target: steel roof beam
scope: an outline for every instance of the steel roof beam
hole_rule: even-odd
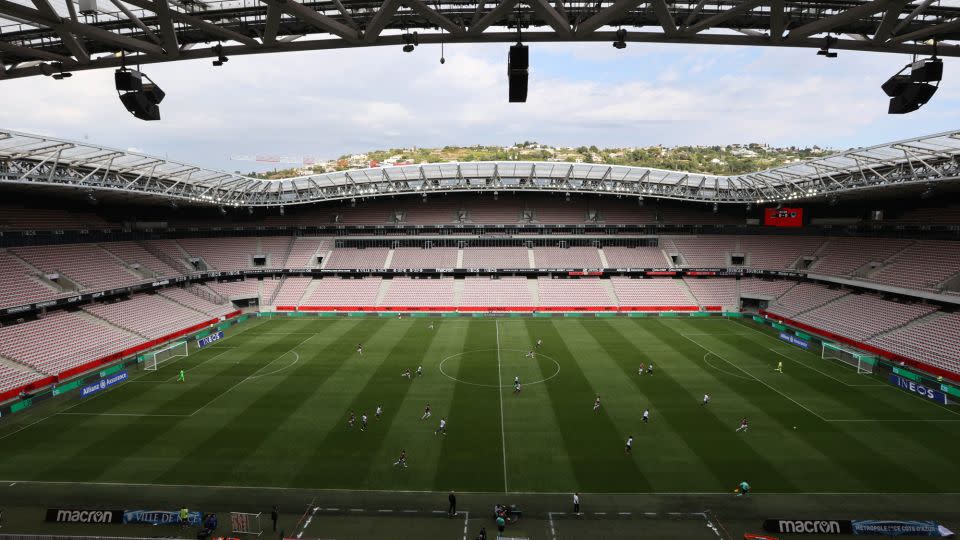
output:
[[[815,34],[828,32],[844,24],[876,14],[889,8],[902,0],[874,0],[838,13],[801,26],[790,31],[787,40],[792,41],[808,37]]]
[[[56,24],[51,26],[61,38],[63,44],[73,55],[79,62],[84,63],[89,62],[90,58],[89,54],[84,46],[78,41],[76,37],[59,24]],[[50,4],[48,0],[32,0],[38,11],[51,20],[58,20],[60,17]],[[67,0],[67,2],[72,4],[72,0]],[[76,22],[75,17],[72,21]]]
[[[328,16],[321,14],[313,9],[300,3],[295,0],[260,0],[269,5],[275,5],[288,14],[321,30],[336,35],[352,44],[359,44],[360,42],[357,31]]]
[[[0,13],[9,14],[55,29],[61,29],[75,35],[83,36],[93,40],[117,46],[124,49],[154,54],[162,54],[162,50],[158,45],[109,31],[97,26],[65,20],[55,14],[51,16],[40,11],[5,0],[0,0]]]
[[[724,22],[737,16],[748,12],[766,3],[770,0],[745,0],[737,5],[728,9],[722,13],[712,16],[693,25],[686,29],[685,32],[697,33],[703,30],[717,26]]]
[[[379,9],[366,27],[363,33],[363,39],[365,43],[371,44],[377,41],[381,33],[393,18],[397,10],[400,6],[400,0],[384,0]]]
[[[517,4],[519,0],[502,0],[495,8],[483,16],[470,27],[468,33],[475,36],[481,33],[489,27],[505,18],[514,8]]]
[[[616,0],[612,5],[599,11],[588,19],[577,25],[576,32],[577,37],[582,37],[592,33],[600,28],[609,24],[618,18],[623,16],[632,10],[646,3],[648,0]]]

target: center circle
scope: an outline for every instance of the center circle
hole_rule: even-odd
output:
[[[514,376],[521,376],[521,385],[526,386],[543,383],[557,376],[561,370],[558,362],[550,356],[534,351],[533,358],[526,357],[530,350],[489,348],[464,351],[446,357],[441,360],[439,367],[441,374],[454,381],[475,386],[497,388],[512,388]],[[498,377],[505,377],[507,382],[501,379],[499,385],[491,382],[481,382],[463,374],[463,364],[470,356],[478,356],[483,355],[481,362],[497,371],[489,377],[494,380]],[[445,370],[445,364],[457,362],[461,363],[456,376]],[[520,374],[530,373],[535,368],[541,378],[534,380],[528,380]],[[545,365],[549,367],[552,363],[552,373],[547,376],[543,376],[548,370],[540,369]]]

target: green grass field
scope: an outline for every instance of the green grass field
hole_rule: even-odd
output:
[[[249,321],[224,340],[91,398],[62,401],[4,421],[0,428],[0,480],[332,489],[541,493],[729,493],[740,480],[748,480],[756,493],[957,493],[960,414],[785,343],[751,323],[720,319],[551,318],[547,319],[293,318]],[[372,416],[367,432],[346,426],[350,410]],[[655,374],[637,376],[639,362],[655,362]],[[392,466],[402,447],[408,452],[408,469]],[[400,372],[423,365],[424,375],[408,381]],[[433,433],[441,416],[449,420],[447,436]],[[537,338],[544,339],[535,359],[524,357]],[[734,433],[740,417],[750,418],[749,432]],[[624,455],[626,436],[635,436],[633,455]],[[434,408],[431,420],[419,420],[427,402]],[[514,375],[524,383],[520,395],[513,393]],[[644,407],[652,411],[649,425],[640,421]],[[593,412],[595,395],[602,395],[602,409]],[[382,420],[372,418],[378,404],[385,410]],[[186,370],[186,383],[175,381],[180,368]],[[777,361],[784,361],[784,374],[773,371]],[[704,392],[713,398],[708,406],[700,405]]]

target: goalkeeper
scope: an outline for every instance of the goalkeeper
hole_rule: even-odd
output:
[[[178,378],[178,382],[185,382],[185,372],[182,368],[179,372]]]

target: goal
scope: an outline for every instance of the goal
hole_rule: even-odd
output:
[[[160,349],[143,354],[143,360],[144,370],[149,371],[156,371],[159,365],[167,361],[175,358],[188,356],[189,352],[188,342],[184,341],[179,341],[168,345]]]
[[[823,342],[821,358],[836,360],[856,368],[858,374],[872,374],[876,363],[876,358],[832,343]]]
[[[259,536],[262,534],[261,516],[260,512],[255,514],[251,513],[231,512],[231,532],[236,533],[251,534]]]

